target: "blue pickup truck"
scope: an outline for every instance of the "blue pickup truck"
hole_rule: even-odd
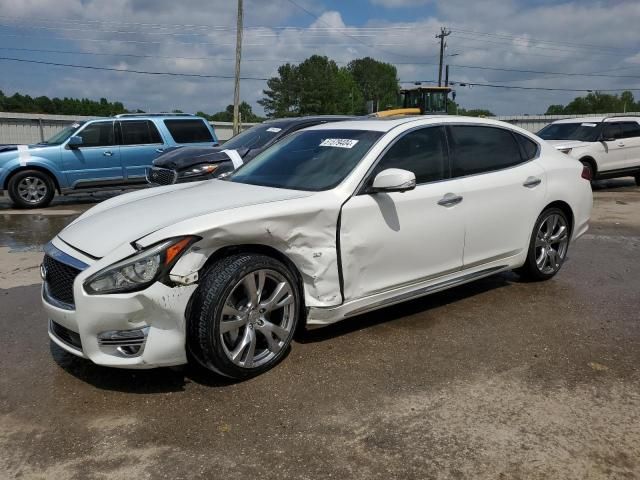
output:
[[[0,190],[6,191],[15,205],[21,208],[39,208],[47,206],[57,192],[61,194],[96,191],[108,188],[124,188],[146,183],[145,175],[147,167],[151,166],[154,159],[168,149],[186,145],[195,146],[217,146],[218,142],[214,131],[206,120],[190,114],[122,114],[112,118],[104,118],[74,123],[44,142],[31,145],[0,145]]]

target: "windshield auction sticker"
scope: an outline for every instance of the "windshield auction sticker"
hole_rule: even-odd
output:
[[[596,127],[596,124],[594,123],[582,123],[581,126],[588,127]]]
[[[281,131],[283,129],[275,127],[271,127],[266,130],[268,132],[277,133]]]
[[[319,146],[324,147],[331,147],[344,148],[351,149],[357,144],[359,140],[349,139],[337,139],[329,138],[322,141]]]

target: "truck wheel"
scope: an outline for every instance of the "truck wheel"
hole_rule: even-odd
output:
[[[223,259],[212,265],[204,275],[190,310],[187,343],[191,354],[204,366],[212,371],[234,379],[243,379],[255,376],[272,368],[284,357],[290,346],[298,320],[301,316],[301,296],[294,276],[287,266],[271,257],[259,254],[237,254]]]
[[[55,194],[55,186],[51,176],[43,172],[36,170],[23,170],[12,176],[8,184],[8,193],[15,206],[19,208],[40,208],[48,206]]]

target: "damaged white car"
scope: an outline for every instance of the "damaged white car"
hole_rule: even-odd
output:
[[[508,124],[484,119],[430,116],[387,120],[355,121],[321,125],[294,133],[258,156],[226,179],[174,185],[129,193],[101,203],[79,217],[48,244],[42,267],[44,305],[49,319],[49,337],[63,349],[101,365],[130,368],[147,368],[182,364],[193,358],[212,371],[234,378],[246,378],[271,368],[287,353],[297,326],[324,325],[510,269],[537,280],[552,278],[562,266],[570,243],[587,230],[592,203],[590,184],[583,176],[582,165],[528,132]]]

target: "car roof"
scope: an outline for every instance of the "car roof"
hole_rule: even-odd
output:
[[[614,115],[612,116],[601,116],[581,117],[569,118],[557,120],[551,123],[557,124],[574,123],[596,123],[603,122],[626,121],[631,121],[640,122],[640,116],[634,116]]]
[[[374,131],[387,132],[401,125],[412,123],[423,125],[449,123],[472,123],[484,125],[490,125],[506,127],[516,130],[520,130],[519,128],[505,122],[486,118],[451,115],[420,115],[397,118],[371,118],[341,122],[339,126],[328,124],[317,125],[309,128],[309,130],[334,129],[370,130]]]
[[[338,115],[318,115],[314,116],[292,117],[266,120],[263,124],[272,126],[276,125],[280,127],[287,127],[303,123],[319,123],[352,120],[358,117],[353,116]]]

